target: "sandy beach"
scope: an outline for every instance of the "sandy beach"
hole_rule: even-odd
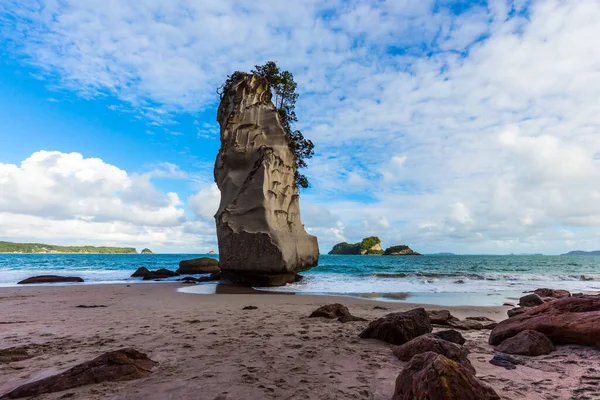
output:
[[[351,322],[343,324],[335,320],[306,317],[322,304],[338,302],[348,306],[354,315],[371,320],[390,312],[407,310],[418,306],[404,303],[379,302],[343,297],[274,294],[227,294],[205,295],[178,293],[179,284],[135,284],[128,285],[83,285],[43,287],[0,288],[0,349],[25,345],[35,356],[27,360],[0,364],[0,395],[24,383],[57,373],[109,351],[132,346],[159,363],[150,377],[126,382],[104,383],[36,397],[40,399],[80,398],[85,399],[390,399],[396,378],[405,363],[395,359],[387,343],[358,339],[358,334],[369,322]],[[492,386],[504,399],[594,399],[600,396],[587,389],[600,379],[600,351],[585,347],[563,346],[549,356],[522,357],[526,364],[511,371],[489,364],[494,349],[486,343],[489,331],[463,331],[478,378]],[[486,316],[498,321],[505,318],[506,307],[444,307],[460,318],[471,316]],[[104,305],[97,308],[78,308],[77,305]],[[248,305],[257,306],[255,310],[242,310]]]

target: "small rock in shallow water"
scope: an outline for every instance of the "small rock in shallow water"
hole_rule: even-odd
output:
[[[36,284],[57,283],[80,283],[85,281],[80,277],[70,277],[51,275],[44,275],[40,276],[36,276],[28,278],[18,282],[17,284]]]

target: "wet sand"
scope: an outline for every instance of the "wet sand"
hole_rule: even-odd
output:
[[[359,298],[281,294],[231,293],[232,288],[217,286],[217,294],[207,295],[183,293],[176,291],[186,285],[163,284],[77,285],[0,288],[0,349],[26,345],[36,355],[26,360],[0,364],[0,395],[24,383],[57,373],[109,351],[132,346],[160,364],[150,377],[132,381],[104,383],[36,397],[36,399],[57,399],[72,393],[72,398],[91,399],[380,399],[390,399],[396,378],[404,364],[392,355],[389,345],[378,341],[358,339],[358,334],[369,322],[350,322],[345,324],[332,320],[306,318],[312,311],[323,304],[338,302],[346,305],[354,315],[372,320],[390,312],[408,310],[419,305],[396,302],[377,302]],[[478,378],[494,387],[503,399],[600,399],[595,382],[600,381],[600,352],[589,348],[563,345],[547,357],[521,357],[527,364],[511,371],[489,364],[494,351],[487,343],[489,331],[463,331]],[[505,318],[508,307],[455,307],[425,306],[426,309],[449,309],[456,317],[485,316],[499,321]],[[259,307],[254,310],[242,310],[249,305]],[[96,308],[78,308],[78,306],[105,306]],[[377,305],[388,310],[373,309]]]

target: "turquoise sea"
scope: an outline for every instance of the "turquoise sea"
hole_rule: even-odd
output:
[[[433,297],[436,303],[445,302],[456,303],[456,294],[460,294],[463,302],[470,297],[477,300],[472,303],[501,304],[504,299],[518,297],[522,292],[542,287],[566,289],[574,292],[591,291],[600,291],[600,257],[592,256],[488,256],[482,255],[405,257],[383,256],[362,256],[322,255],[317,267],[304,273],[305,279],[298,283],[274,290],[288,292],[348,295],[393,300],[405,300],[427,302]],[[182,254],[127,255],[48,254],[0,254],[0,286],[13,286],[20,280],[33,275],[52,274],[81,276],[88,283],[142,282],[129,276],[139,267],[176,269],[180,260],[205,256],[219,258],[214,255]]]

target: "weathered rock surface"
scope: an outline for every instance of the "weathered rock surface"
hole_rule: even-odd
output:
[[[391,344],[400,345],[405,343],[419,336],[427,333],[431,333],[432,329],[431,323],[426,311],[422,308],[418,308],[409,311],[389,314],[370,323],[367,327],[359,336],[362,338],[368,338],[377,339]]]
[[[402,371],[397,378],[394,394],[391,400],[464,400],[468,399],[487,400],[500,400],[498,394],[490,387],[482,383],[466,368],[460,364],[441,355],[431,352],[427,352],[413,357]]]
[[[90,384],[95,384],[110,381],[121,381],[137,379],[149,376],[152,372],[152,368],[157,364],[142,353],[130,348],[123,349],[106,353],[92,360],[78,365],[60,374],[54,375],[40,380],[25,384],[0,397],[0,399],[13,399],[61,391]]]
[[[298,272],[307,270],[317,265],[319,254],[317,238],[306,233],[300,219],[299,196],[295,180],[294,156],[289,147],[289,142],[277,111],[271,100],[272,94],[267,80],[256,75],[243,74],[223,92],[217,116],[220,127],[221,145],[214,168],[215,181],[221,192],[221,202],[215,217],[216,221],[221,269],[228,280],[253,284],[254,277],[260,275],[261,285],[280,285],[295,281]]]
[[[591,346],[600,348],[600,296],[593,296],[589,296],[561,298],[531,309],[524,313],[500,322],[497,327],[492,330],[489,340],[490,345],[497,345],[525,330],[533,330],[543,333],[555,344],[575,344]]]
[[[504,340],[495,350],[503,353],[521,355],[536,356],[549,354],[555,350],[554,344],[543,334],[539,332],[530,330],[525,330],[512,337]]]
[[[446,330],[435,332],[434,331],[433,335],[441,339],[454,343],[461,345],[463,345],[466,341],[466,340],[461,334],[461,333],[455,330],[449,329],[451,330]]]
[[[571,293],[569,291],[565,290],[561,290],[544,288],[539,288],[541,289],[537,289],[532,293],[536,294],[542,298],[554,298],[554,299],[567,297],[571,297]]]
[[[183,260],[179,262],[179,267],[176,272],[180,274],[204,274],[211,273],[220,272],[219,261],[215,259],[207,257],[198,258],[189,260]]]
[[[51,275],[44,275],[38,276],[30,277],[26,279],[19,281],[18,284],[35,284],[56,283],[70,283],[85,282],[81,277],[71,277]]]
[[[522,314],[531,308],[527,307],[516,307],[507,311],[507,316],[510,318],[514,317],[514,316]]]
[[[405,344],[392,348],[393,353],[400,361],[408,361],[415,355],[429,352],[433,352],[444,356],[459,363],[469,370],[471,373],[475,374],[475,370],[468,358],[469,351],[465,348],[456,344],[439,338],[431,334],[426,334],[415,338]]]
[[[324,318],[333,319],[337,318],[342,323],[354,321],[367,321],[363,318],[357,317],[352,315],[347,307],[343,305],[338,303],[333,303],[335,304],[330,304],[319,307],[318,309],[312,312],[309,318],[323,317]]]
[[[540,296],[534,293],[533,294],[529,294],[520,298],[519,303],[520,307],[534,307],[539,305],[544,304],[544,302]]]

